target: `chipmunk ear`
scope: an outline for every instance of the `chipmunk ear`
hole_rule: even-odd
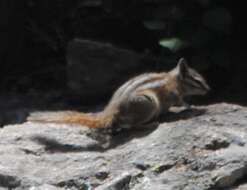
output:
[[[178,75],[181,75],[179,76],[184,77],[186,74],[188,70],[187,60],[186,62],[185,58],[180,58],[176,67],[176,69],[178,73]]]

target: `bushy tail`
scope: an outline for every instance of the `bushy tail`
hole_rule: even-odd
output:
[[[34,112],[29,115],[27,119],[27,121],[37,122],[48,123],[60,123],[77,124],[85,126],[92,128],[103,128],[109,126],[112,122],[112,117],[105,116],[103,112],[97,113],[83,113],[72,111],[61,111],[57,112]]]

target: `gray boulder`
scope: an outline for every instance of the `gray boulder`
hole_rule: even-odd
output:
[[[67,50],[67,78],[68,88],[75,94],[80,95],[81,99],[88,103],[88,100],[99,100],[98,94],[108,94],[118,87],[122,82],[133,76],[137,73],[144,72],[146,68],[151,68],[154,60],[147,55],[142,55],[130,50],[125,49],[116,47],[108,43],[103,43],[95,41],[79,39],[75,39],[69,42]]]
[[[207,190],[222,189],[241,190],[246,189],[247,159],[247,108],[229,104],[216,104],[211,106],[192,107],[192,109],[178,112],[176,110],[161,118],[161,124],[156,128],[152,129],[123,131],[113,137],[112,147],[105,149],[101,148],[96,142],[85,135],[88,129],[76,126],[69,126],[65,124],[58,124],[24,123],[20,125],[8,125],[0,130],[0,189],[36,189],[41,190],[46,189],[57,190],[61,189],[106,190],[181,190]]]

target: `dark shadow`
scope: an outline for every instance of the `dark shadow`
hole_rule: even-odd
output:
[[[159,125],[159,123],[168,122],[173,122],[183,119],[181,120],[189,119],[193,117],[199,116],[205,113],[207,109],[197,108],[198,109],[193,108],[189,109],[183,110],[179,112],[169,112],[162,116],[158,119],[158,122],[151,123],[150,125],[146,124],[145,127],[139,126],[141,127],[137,127],[130,129],[123,129],[120,131],[115,131],[111,134],[111,138],[109,144],[109,146],[105,147],[102,146],[100,142],[96,143],[90,144],[86,146],[67,144],[64,144],[57,141],[48,137],[40,136],[36,136],[31,139],[33,140],[40,144],[44,146],[46,151],[50,153],[67,152],[75,152],[90,151],[103,152],[109,149],[111,149],[123,144],[133,139],[134,138],[141,138],[148,135],[154,131],[155,130],[156,130]],[[95,132],[101,133],[102,128]]]
[[[186,109],[176,112],[167,112],[166,114],[162,115],[159,117],[159,121],[160,123],[169,122],[173,122],[181,120],[185,120],[196,117],[202,115],[206,113],[207,109],[203,108],[189,108],[191,109]]]
[[[202,108],[190,108],[192,109],[188,109],[177,112],[169,112],[162,116],[158,118],[158,121],[156,125],[152,123],[150,126],[146,125],[143,129],[143,127],[137,128],[128,129],[124,129],[117,133],[113,134],[109,149],[110,148],[114,148],[127,142],[133,139],[134,138],[140,138],[148,135],[154,131],[156,130],[159,125],[159,123],[170,122],[174,122],[180,120],[185,120],[196,117],[202,115],[206,113],[206,109]]]
[[[216,187],[213,189],[211,190],[225,190],[240,189],[240,190],[243,189],[243,190],[246,188],[241,187],[243,188],[241,188],[238,186],[245,185],[247,182],[247,174],[245,173],[240,177],[233,183],[235,184],[229,185],[229,187],[222,188]],[[247,167],[246,167],[242,170],[245,171],[246,171]]]
[[[54,139],[48,138],[50,137],[40,136],[36,136],[32,137],[32,140],[43,146],[44,146],[44,150],[49,153],[56,153],[77,152],[89,151],[94,152],[103,152],[110,149],[114,148],[120,145],[124,144],[134,138],[140,138],[144,136],[146,136],[155,130],[158,126],[158,125],[154,128],[136,129],[132,129],[130,130],[124,129],[120,131],[117,133],[112,134],[112,138],[110,139],[109,146],[105,147],[102,146],[100,142],[96,142],[85,146],[70,144],[65,144]]]
[[[157,129],[158,125],[159,126],[158,122],[156,126],[152,124],[152,127],[138,128],[127,129],[123,129],[117,133],[114,133],[111,140],[110,145],[107,149],[111,149],[124,144],[127,142],[128,142],[135,138],[141,138],[145,136],[147,136]]]
[[[104,151],[104,149],[96,143],[90,144],[87,146],[74,145],[70,144],[65,144],[61,143],[58,141],[54,139],[48,138],[50,137],[40,136],[36,136],[32,137],[32,140],[36,142],[41,145],[43,145],[46,152],[53,153],[57,153],[62,152],[60,153],[69,152],[74,152],[91,151],[95,151],[100,152]]]

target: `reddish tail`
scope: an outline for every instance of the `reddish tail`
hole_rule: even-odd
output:
[[[37,122],[54,123],[60,123],[77,124],[86,126],[92,128],[103,128],[109,126],[112,122],[113,118],[112,117],[108,117],[104,115],[104,112],[96,113],[83,113],[71,111],[62,111],[60,112],[35,112],[30,114],[30,115],[27,119],[27,121]]]

